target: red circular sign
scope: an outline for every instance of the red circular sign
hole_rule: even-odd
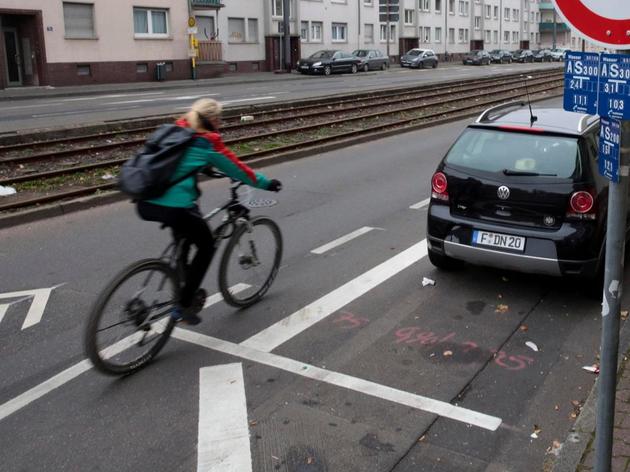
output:
[[[602,46],[618,49],[630,49],[630,0],[607,0],[603,2],[599,0],[552,0],[563,19],[575,30],[587,39]]]

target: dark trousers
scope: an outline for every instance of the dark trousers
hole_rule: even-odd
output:
[[[194,294],[200,286],[214,254],[214,239],[209,227],[202,217],[198,207],[188,208],[180,208],[168,207],[141,201],[137,204],[137,211],[143,220],[160,222],[171,228],[174,234],[184,238],[185,242],[196,247],[196,252],[190,264],[186,264],[184,286],[181,293],[180,304],[184,307],[189,307],[192,303]]]

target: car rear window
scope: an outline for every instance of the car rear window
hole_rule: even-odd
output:
[[[460,137],[447,154],[446,164],[483,172],[498,173],[509,175],[524,175],[566,179],[574,178],[580,175],[581,170],[578,143],[576,138],[554,136],[529,132],[524,133],[485,129],[468,128]]]

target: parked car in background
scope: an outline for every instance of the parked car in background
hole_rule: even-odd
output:
[[[389,66],[389,60],[380,50],[370,49],[357,49],[352,52],[353,55],[361,59],[361,63],[359,65],[359,70],[365,71],[372,70],[386,70]]]
[[[300,59],[297,64],[298,69],[302,74],[313,73],[320,73],[324,75],[329,75],[336,72],[346,72],[357,73],[361,60],[353,55],[339,50],[320,50],[305,59]]]
[[[463,65],[489,65],[491,62],[491,56],[487,51],[483,50],[472,50],[464,56],[463,59]]]
[[[520,49],[513,52],[513,60],[514,62],[525,63],[529,62],[530,63],[534,61],[534,55],[532,51],[527,49]]]
[[[496,63],[511,63],[513,60],[512,55],[509,51],[505,50],[496,49],[489,52],[491,58],[491,62]]]
[[[432,194],[428,212],[427,238],[429,260],[439,268],[453,268],[464,262],[523,272],[561,276],[578,276],[600,282],[603,269],[607,207],[608,181],[599,175],[597,141],[600,117],[569,112],[556,108],[533,109],[537,120],[533,122],[526,102],[513,102],[486,110],[459,137],[438,166],[432,178]]]
[[[534,56],[534,61],[537,62],[549,62],[553,61],[553,58],[549,49],[539,49],[541,50],[536,50],[532,51],[532,52]]]
[[[431,67],[436,68],[438,65],[438,59],[433,50],[413,48],[401,57],[400,63],[401,67],[420,68]]]
[[[551,56],[554,61],[562,61],[565,59],[566,49],[558,48],[554,49],[551,49],[550,52]]]

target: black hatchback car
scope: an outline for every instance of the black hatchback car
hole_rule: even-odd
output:
[[[461,134],[441,162],[432,178],[432,194],[428,214],[427,238],[429,259],[437,267],[447,269],[464,262],[525,272],[560,276],[571,275],[600,280],[602,272],[607,208],[608,181],[599,175],[597,161],[598,117],[564,111],[560,109],[534,109],[537,120],[532,124],[527,106],[521,101],[488,109]]]
[[[484,64],[488,65],[492,62],[492,58],[488,52],[484,50],[471,50],[470,52],[464,55],[462,61],[464,65],[484,65]]]
[[[305,59],[300,59],[297,64],[297,68],[302,74],[315,73],[329,75],[335,72],[347,72],[356,73],[362,60],[348,53],[337,50],[320,50]]]

